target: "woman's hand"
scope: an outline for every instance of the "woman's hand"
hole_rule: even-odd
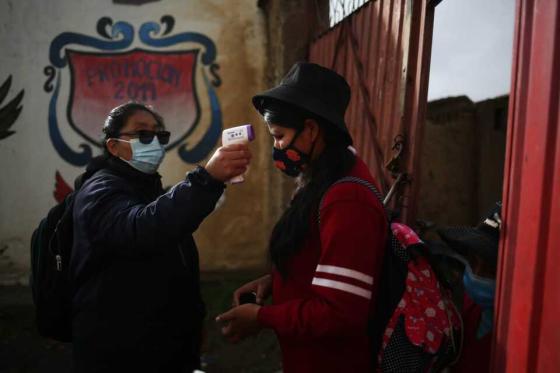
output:
[[[254,292],[256,295],[256,303],[262,305],[265,299],[269,297],[271,292],[272,284],[272,275],[266,275],[262,277],[246,284],[242,286],[235,291],[233,295],[233,306],[236,307],[240,305],[240,297],[242,294]]]
[[[234,144],[227,146],[218,148],[205,166],[206,171],[215,179],[222,182],[225,182],[236,176],[243,174],[246,171],[251,159],[251,154],[248,145],[244,144]]]
[[[245,304],[240,306],[236,307],[225,313],[220,315],[216,319],[216,321],[225,324],[221,329],[222,333],[230,342],[235,343],[247,337],[258,333],[262,329],[258,321],[258,313],[261,307],[260,305],[254,304]]]

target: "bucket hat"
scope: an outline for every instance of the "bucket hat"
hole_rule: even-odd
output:
[[[314,63],[297,62],[289,71],[278,86],[256,95],[252,99],[254,107],[263,115],[267,104],[271,100],[276,100],[296,106],[322,118],[334,126],[347,141],[349,146],[353,142],[347,128],[344,117],[351,95],[350,87],[344,78],[334,71]]]

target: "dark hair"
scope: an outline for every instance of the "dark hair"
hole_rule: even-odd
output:
[[[298,130],[302,130],[306,119],[313,119],[317,121],[324,135],[325,147],[319,157],[313,160],[298,179],[298,187],[289,205],[280,218],[273,229],[269,244],[269,251],[270,259],[275,267],[285,278],[288,274],[287,269],[287,262],[301,250],[312,219],[317,219],[320,200],[328,188],[337,180],[344,176],[354,166],[356,158],[352,151],[348,149],[349,143],[345,136],[340,136],[340,131],[332,124],[320,117],[291,105],[276,101],[267,103],[263,111],[263,115],[267,123]]]
[[[122,129],[126,124],[130,117],[139,111],[145,111],[153,115],[159,127],[163,128],[165,127],[163,118],[149,106],[145,104],[136,102],[128,102],[112,109],[105,121],[103,128],[103,132],[105,135],[104,140],[104,149],[107,154],[106,139],[115,138],[119,136]]]

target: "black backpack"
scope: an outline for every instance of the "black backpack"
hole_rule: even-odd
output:
[[[36,312],[36,325],[41,336],[64,342],[72,342],[72,323],[71,307],[74,288],[70,282],[69,273],[69,266],[71,257],[73,241],[73,209],[75,196],[82,185],[95,172],[91,170],[78,177],[75,183],[75,191],[70,192],[63,201],[50,209],[46,217],[42,219],[32,235],[31,244],[31,270],[30,285]]]
[[[459,353],[456,347],[456,338],[450,338],[443,343],[439,351],[435,354],[430,354],[408,340],[404,327],[404,320],[400,319],[387,346],[383,345],[383,340],[389,323],[397,309],[406,289],[406,283],[409,272],[408,263],[418,258],[426,258],[432,267],[430,255],[425,245],[418,245],[403,247],[391,230],[391,223],[395,222],[395,218],[389,210],[385,209],[389,225],[389,229],[376,298],[374,316],[369,320],[368,331],[372,344],[372,354],[373,364],[380,372],[413,372],[440,371],[444,367],[452,363]],[[349,176],[336,181],[332,186],[342,183],[354,183],[362,185],[374,193],[378,200],[383,204],[383,197],[376,187],[369,182],[360,178]],[[383,357],[380,361],[380,351],[384,351]],[[436,272],[436,278],[441,277]],[[323,204],[322,199],[319,206]]]
[[[71,192],[63,201],[51,209],[33,233],[31,241],[31,277],[30,281],[36,312],[36,323],[40,335],[63,342],[71,342],[71,291],[69,277],[69,263],[71,255],[73,239],[73,231],[72,212],[75,192]]]

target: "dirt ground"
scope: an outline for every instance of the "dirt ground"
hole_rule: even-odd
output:
[[[30,373],[71,372],[71,344],[59,343],[42,338],[37,333],[33,323],[34,311],[29,288],[20,286],[0,287],[0,373]],[[231,303],[231,294],[240,285],[256,277],[255,273],[206,273],[202,279],[202,289],[208,311],[207,325],[208,337],[207,347],[202,357],[204,371],[209,373],[214,372],[280,372],[281,368],[279,348],[273,333],[269,331],[263,331],[260,335],[235,345],[230,344],[222,338],[214,321],[215,316],[227,309]]]

